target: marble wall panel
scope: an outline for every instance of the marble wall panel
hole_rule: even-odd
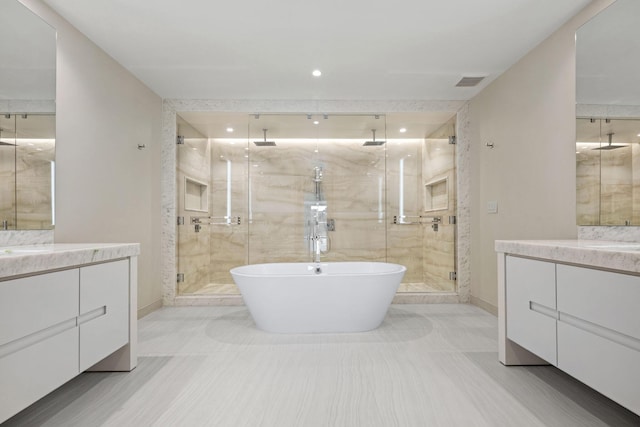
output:
[[[389,262],[396,263],[403,265],[408,268],[402,282],[415,283],[421,283],[423,280],[423,250],[422,246],[423,240],[423,232],[424,226],[420,225],[394,225],[392,224],[388,226],[387,241],[387,257]]]
[[[15,174],[15,147],[11,146],[6,146],[0,145],[0,225],[2,221],[6,221],[10,228],[15,228],[16,219]]]
[[[453,292],[456,290],[456,281],[449,279],[449,272],[456,271],[455,260],[455,225],[445,224],[439,226],[437,233],[431,229],[425,230],[424,249],[424,271],[423,282],[431,288],[442,291]]]
[[[51,141],[36,144],[23,143],[16,146],[0,146],[0,221],[7,220],[10,229],[51,229],[52,221],[51,166],[54,158],[55,144]]]
[[[184,282],[178,283],[178,289],[181,294],[195,293],[202,287],[209,283],[210,265],[209,258],[210,246],[210,239],[205,226],[200,232],[195,232],[194,226],[188,224],[179,226],[179,244],[177,249],[178,265],[178,271],[184,274]]]
[[[322,256],[323,261],[353,261],[366,260],[395,262],[408,267],[404,283],[421,283],[428,277],[431,282],[446,276],[447,285],[436,284],[438,289],[452,290],[448,276],[455,253],[438,238],[445,233],[433,233],[430,246],[425,246],[425,230],[432,231],[430,225],[393,225],[387,212],[399,212],[400,159],[403,158],[404,198],[405,215],[417,216],[423,213],[423,190],[425,179],[453,172],[453,155],[446,156],[435,152],[425,157],[423,153],[424,140],[403,141],[396,144],[390,140],[388,151],[383,147],[362,147],[361,142],[339,141],[329,144],[325,141],[317,153],[315,144],[296,144],[292,141],[278,141],[276,147],[230,146],[228,141],[210,140],[210,215],[221,216],[226,212],[227,189],[226,161],[233,161],[231,195],[234,215],[243,215],[243,225],[209,227],[210,247],[210,262],[209,283],[232,284],[228,269],[248,263],[277,262],[304,262],[312,259],[306,234],[305,201],[315,201],[314,166],[323,167],[322,194],[327,203],[328,218],[335,220],[336,230],[328,233],[331,243],[330,251]],[[423,176],[422,170],[426,162],[432,174]],[[198,290],[188,284],[180,288],[185,292]],[[453,231],[445,244],[453,246]],[[452,261],[448,264],[443,259],[447,254]],[[455,199],[449,207],[455,213]],[[444,158],[450,162],[447,166],[441,165]],[[446,196],[454,198],[454,191],[449,191]],[[448,188],[456,188],[452,178]],[[431,273],[425,273],[425,268],[431,269]]]
[[[192,298],[183,300],[176,297],[175,289],[176,205],[176,146],[175,141],[177,112],[183,111],[196,112],[203,111],[248,113],[258,111],[265,113],[297,113],[304,111],[344,114],[355,111],[374,114],[380,111],[397,112],[458,111],[456,130],[458,142],[456,153],[456,160],[459,166],[457,184],[459,217],[457,243],[458,273],[458,286],[456,295],[443,294],[403,295],[396,297],[395,302],[410,303],[469,302],[470,278],[470,177],[471,139],[469,106],[463,101],[361,101],[341,100],[337,101],[293,100],[278,101],[268,100],[182,100],[170,99],[163,102],[162,167],[163,174],[162,193],[163,220],[162,225],[162,243],[164,303],[169,305],[178,304],[223,304],[228,300],[209,296],[200,299]]]
[[[600,152],[593,150],[582,150],[577,154],[576,171],[576,198],[577,224],[582,225],[595,225],[599,224],[600,216]]]
[[[54,141],[44,143],[38,143],[38,147],[21,144],[17,147],[16,156],[16,179],[17,219],[16,223],[18,229],[47,229],[52,227],[52,162],[54,158],[55,146]]]
[[[210,226],[210,267],[209,282],[219,284],[232,284],[233,280],[229,272],[230,269],[239,266],[248,264],[247,242],[248,224],[245,223],[239,226]]]
[[[625,224],[625,221],[631,221],[632,215],[631,211],[632,207],[632,165],[631,146],[604,151],[603,150],[601,156],[601,176],[600,225],[606,225]]]

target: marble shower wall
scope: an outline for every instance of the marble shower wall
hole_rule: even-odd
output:
[[[306,220],[309,216],[309,206],[315,199],[314,167],[321,167],[323,171],[322,192],[327,204],[328,218],[335,221],[335,231],[329,231],[330,251],[321,257],[323,261],[338,261],[361,260],[381,261],[385,259],[385,242],[386,220],[384,216],[385,202],[385,152],[383,146],[363,147],[361,140],[334,140],[312,141],[279,140],[276,147],[250,147],[250,164],[249,168],[251,220],[249,227],[249,259],[251,263],[308,261],[312,259],[309,249],[309,242],[305,237]]]
[[[247,207],[248,187],[247,177],[248,153],[247,141],[210,139],[211,161],[210,211],[215,223],[209,226],[206,230],[210,238],[210,283],[217,284],[233,284],[229,269],[248,263],[247,255],[248,211]],[[236,224],[235,217],[240,217],[242,223]],[[231,216],[231,220],[227,221],[224,216]]]
[[[219,139],[187,138],[183,146],[178,145],[178,212],[185,217],[185,225],[178,226],[178,271],[185,273],[185,281],[179,284],[179,293],[183,295],[205,293],[237,293],[227,287],[234,282],[229,273],[230,268],[248,263],[301,262],[312,260],[306,233],[309,206],[315,199],[314,167],[323,169],[322,194],[327,203],[328,218],[335,220],[335,231],[329,231],[330,251],[321,257],[325,262],[358,260],[385,261],[406,265],[407,271],[400,292],[455,292],[455,281],[449,280],[449,272],[455,271],[455,225],[448,224],[448,217],[456,213],[455,147],[446,140],[403,139],[387,141],[387,145],[363,147],[361,140],[350,139],[310,140],[278,139],[276,147],[259,147],[240,139]],[[208,184],[208,212],[185,211],[183,196],[186,177]],[[438,216],[443,219],[436,232],[428,222],[414,224],[393,224],[393,216],[405,214],[407,222],[418,221],[418,216]],[[192,215],[211,216],[216,225],[204,225],[198,234],[188,220]],[[430,187],[428,204],[425,184],[439,183]],[[234,218],[231,224],[222,224],[226,215]],[[235,224],[235,217],[241,217],[241,224]]]
[[[428,225],[419,224],[418,216],[423,215],[423,197],[422,193],[423,183],[421,167],[424,139],[407,139],[405,140],[388,140],[387,145],[387,179],[388,183],[387,210],[389,217],[387,239],[387,258],[389,262],[405,265],[408,269],[403,279],[404,283],[421,285],[424,281],[423,246],[424,234]],[[399,217],[405,215],[404,224],[393,224],[393,216]],[[411,288],[403,287],[402,289],[408,290]],[[400,194],[403,195],[401,204]]]

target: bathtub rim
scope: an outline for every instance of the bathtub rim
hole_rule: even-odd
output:
[[[253,277],[257,278],[262,277],[301,277],[354,276],[371,276],[390,275],[402,273],[406,273],[407,269],[406,266],[400,264],[378,261],[330,261],[317,263],[311,262],[283,262],[248,264],[240,266],[234,267],[229,270],[231,275],[236,275],[246,277]],[[372,264],[383,265],[396,268],[380,271],[343,272],[324,272],[320,274],[310,274],[318,263],[321,267],[326,267],[333,264]],[[239,271],[246,268],[256,268],[265,267],[271,265],[294,265],[299,267],[303,265],[310,267],[307,271],[292,273],[274,272],[270,273],[264,272],[256,272],[248,273]]]

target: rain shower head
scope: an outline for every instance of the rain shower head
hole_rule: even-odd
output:
[[[598,147],[593,149],[594,150],[611,150],[625,147],[625,145],[612,145],[612,137],[615,133],[608,133],[608,145]]]
[[[376,140],[376,139],[375,135],[376,131],[375,129],[372,129],[373,140],[369,141],[364,141],[366,142],[362,145],[365,146],[379,146],[385,144],[386,141],[384,140]]]
[[[267,146],[276,146],[276,143],[273,141],[267,141],[267,129],[263,129],[264,137],[264,139],[260,141],[254,141],[254,145],[262,147]]]

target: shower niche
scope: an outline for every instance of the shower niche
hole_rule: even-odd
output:
[[[303,262],[378,261],[402,264],[408,268],[400,293],[455,292],[456,283],[451,274],[455,269],[455,223],[441,222],[439,228],[421,219],[427,210],[444,218],[455,215],[455,145],[448,143],[455,129],[451,113],[446,120],[426,125],[415,118],[396,115],[256,114],[179,113],[177,130],[184,143],[177,146],[177,167],[178,193],[178,216],[184,216],[184,223],[177,226],[177,270],[179,274],[178,295],[190,295],[227,297],[239,294],[229,273],[230,268],[247,264],[286,262]],[[400,133],[399,128],[412,126],[414,121],[416,130]],[[199,227],[194,227],[189,220],[199,214]],[[406,217],[402,224],[394,223],[394,216]],[[187,179],[193,184],[190,189],[185,184]]]
[[[208,212],[208,184],[196,180],[185,176],[184,187],[184,202],[185,210],[200,212]]]

